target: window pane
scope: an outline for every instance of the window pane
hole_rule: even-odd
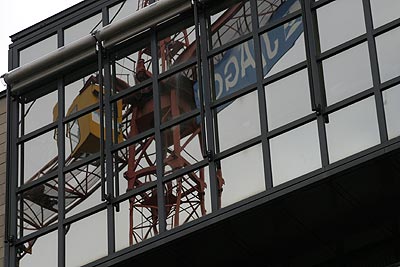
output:
[[[220,106],[216,108],[217,114],[218,133],[219,151],[222,151],[246,141],[252,138],[259,136],[261,132],[260,127],[258,96],[257,91],[248,94],[224,105]]]
[[[33,240],[28,241],[20,246],[16,249],[17,253],[17,266],[22,267],[43,266],[58,266],[58,231],[54,231],[50,233]]]
[[[152,76],[152,62],[150,44],[146,46],[138,48],[136,47],[129,47],[127,52],[116,55],[116,59],[114,63],[113,69],[113,76],[112,93],[115,94],[146,81],[148,81]]]
[[[266,190],[265,183],[261,144],[255,146],[240,152],[223,160],[220,162],[221,170],[216,172],[221,176],[217,176],[219,183],[221,192],[221,206],[224,207]]]
[[[202,152],[201,137],[200,117],[196,117],[185,121],[166,129],[161,132],[163,151],[164,174],[167,175],[176,170],[187,167],[203,160]]]
[[[125,17],[134,13],[138,10],[143,7],[139,0],[126,0],[109,8],[109,22],[111,23],[119,20]]]
[[[65,203],[66,217],[69,217],[94,206],[101,203],[101,198],[100,190],[101,172],[100,163],[98,159],[83,166],[73,170],[65,174]]]
[[[301,9],[301,5],[299,0],[291,0],[287,1],[283,0],[257,0],[259,23],[260,27],[284,17],[289,14]]]
[[[156,167],[156,146],[154,135],[141,140],[127,147],[120,150],[113,155],[114,177],[116,181],[115,189],[116,189],[115,195],[117,196],[138,188],[149,183],[157,180]]]
[[[253,40],[251,40],[241,44],[213,57],[212,63],[214,64],[213,69],[214,83],[213,98],[216,100],[220,99],[256,82],[256,76]]]
[[[307,69],[305,69],[266,86],[265,88],[266,92],[267,111],[268,121],[268,129],[271,130],[284,125],[297,119],[312,113],[311,108],[310,93],[308,75]]]
[[[25,103],[21,103],[24,109],[24,113],[21,112],[20,116],[21,124],[20,122],[21,134],[22,132],[22,120],[24,124],[24,133],[22,134],[27,134],[31,132],[49,124],[56,120],[58,116],[58,91],[54,91],[50,93]]]
[[[86,36],[94,32],[102,27],[102,17],[101,13],[98,13],[85,20],[82,21],[64,30],[64,45],[66,45],[81,38],[82,37]]]
[[[319,140],[317,125],[318,124],[314,121],[278,136],[271,139],[270,141],[271,157],[273,185],[276,186],[290,180],[315,170],[321,167],[321,162]]]
[[[172,180],[164,184],[165,209],[167,212],[166,216],[167,230],[172,229],[176,227],[199,218],[211,212],[211,205],[209,175],[208,168],[201,168]]]
[[[400,135],[400,121],[399,117],[400,111],[400,85],[398,85],[394,87],[387,90],[383,92],[383,97],[385,112],[387,127],[389,140],[390,139],[394,138]]]
[[[365,33],[365,26],[362,0],[336,0],[329,4],[318,9],[317,12],[318,24],[320,40],[321,50],[323,52],[338,45]]]
[[[164,79],[159,82],[160,95],[161,101],[161,113],[162,123],[169,121],[169,120],[177,118],[196,109],[200,106],[197,78],[197,64]]]
[[[400,6],[400,1],[396,0],[370,0],[373,18],[374,27],[376,28],[385,24],[391,21],[400,17],[400,12],[399,14]]]
[[[57,35],[53,35],[49,37],[24,49],[19,52],[19,66],[21,66],[33,61],[57,49]]]
[[[99,100],[99,92],[98,75],[95,73],[91,73],[93,74],[86,75],[70,83],[65,86],[65,116],[68,116],[74,113],[82,110],[92,105],[98,104]]]
[[[288,22],[260,36],[262,53],[262,60],[264,76],[267,77],[277,73],[305,60],[306,59],[304,37],[303,31],[302,19],[301,17]]]
[[[368,89],[372,87],[372,77],[367,43],[364,43],[355,47],[345,51],[337,55],[323,61],[323,66],[325,86],[326,94],[328,105],[330,105]]]
[[[57,142],[55,138],[55,131],[50,131],[31,140],[24,143],[24,153],[20,156],[23,157],[24,162],[22,167],[23,171],[23,179],[24,183],[36,180],[41,177],[45,174],[56,170],[58,161],[58,153]]]
[[[211,18],[210,18],[212,26],[211,27],[211,44],[212,48],[216,48],[225,44],[235,39],[252,31],[251,10],[249,1],[245,1],[234,4],[230,1],[225,1],[223,5],[227,8],[223,10],[219,9],[216,14],[212,14]],[[230,4],[229,8],[226,4]]]
[[[380,143],[380,139],[377,119],[375,102],[373,97],[371,97],[342,109],[329,115],[329,122],[326,126],[329,157],[331,163],[335,162],[346,157],[378,144]]]
[[[67,226],[66,239],[66,267],[78,267],[107,255],[107,249],[108,245],[107,240],[107,211],[102,211],[76,222],[71,225]]]
[[[115,235],[116,249],[117,251],[139,243],[154,236],[158,235],[159,231],[158,211],[157,202],[157,188],[152,188],[140,193],[123,202],[119,203],[119,210],[116,210],[114,214],[115,222]]]
[[[400,27],[397,28],[379,36],[376,39],[376,43],[378,58],[381,82],[384,82],[400,75],[400,54],[398,50],[400,46]]]
[[[58,186],[57,177],[43,184],[37,185],[19,195],[18,196],[18,225],[20,230],[19,237],[22,237],[32,233],[44,227],[57,223],[58,219]]]

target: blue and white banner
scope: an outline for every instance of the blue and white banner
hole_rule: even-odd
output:
[[[233,93],[247,86],[256,82],[256,68],[254,48],[254,41],[250,40],[225,52],[222,59],[214,66],[215,90],[216,100]],[[293,46],[303,31],[301,16],[276,28],[260,36],[262,55],[262,62],[264,75],[266,75],[272,68]],[[277,8],[269,20],[270,23],[284,17],[288,14],[300,9],[300,0],[288,0]],[[199,107],[198,83],[194,84],[194,91],[196,106]]]

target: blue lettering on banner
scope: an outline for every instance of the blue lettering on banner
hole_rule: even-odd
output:
[[[254,51],[254,41],[250,40],[225,52],[222,59],[214,66],[215,90],[216,99],[222,98],[251,84],[256,82],[256,67]],[[281,59],[283,55],[291,49],[303,31],[301,16],[280,26],[260,36],[262,55],[262,62],[264,74],[268,73],[277,62]],[[300,0],[288,0],[278,7],[269,20],[269,22],[275,21],[300,8]],[[197,108],[199,105],[199,99],[198,84],[194,84],[194,94]],[[225,104],[219,111],[226,106]]]

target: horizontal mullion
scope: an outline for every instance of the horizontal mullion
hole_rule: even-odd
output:
[[[189,60],[188,60],[183,63],[179,63],[178,65],[174,66],[167,70],[163,72],[158,75],[158,80],[161,80],[169,76],[171,76],[181,71],[191,67],[197,64],[197,58],[193,58]]]
[[[400,26],[400,18],[397,19],[392,21],[373,30],[373,33],[374,37],[378,37],[377,36],[387,32],[391,30]]]
[[[317,60],[321,61],[338,54],[349,49],[354,47],[362,43],[367,41],[367,34],[365,33],[344,43],[341,44],[322,53],[317,58]]]
[[[151,189],[156,188],[157,184],[157,183],[156,179],[155,181],[148,182],[139,187],[137,187],[128,191],[122,195],[116,197],[112,199],[112,204],[115,205],[127,200],[135,196],[145,192]]]
[[[96,153],[91,155],[82,160],[75,162],[70,165],[64,167],[63,169],[63,173],[66,173],[74,170],[90,163],[93,161],[101,159],[100,158],[100,152],[98,152]]]
[[[284,70],[270,76],[266,78],[264,78],[263,82],[262,82],[264,86],[275,82],[293,74],[306,68],[307,68],[307,61],[303,61]]]
[[[386,81],[380,85],[380,90],[382,90],[382,91],[395,86],[400,84],[400,76],[397,77],[392,79],[391,79],[387,81]]]
[[[90,216],[99,212],[106,209],[107,207],[107,203],[105,202],[98,204],[97,205],[90,208],[72,216],[65,219],[63,224],[65,225],[69,225],[80,220]]]
[[[336,0],[320,0],[316,2],[312,2],[311,4],[311,8],[314,9],[319,8],[328,4],[335,1]]]
[[[70,122],[79,118],[90,113],[99,109],[99,103],[92,105],[83,109],[73,113],[63,119],[63,122],[64,124]]]
[[[121,149],[125,148],[141,140],[149,137],[155,134],[154,129],[154,128],[147,130],[138,134],[133,137],[126,140],[121,143],[113,145],[111,148],[111,153],[114,153]]]
[[[207,159],[204,159],[202,160],[184,168],[177,170],[172,173],[168,175],[163,177],[163,181],[161,182],[165,183],[182,176],[199,169],[204,167],[208,166],[208,162]]]
[[[247,33],[249,34],[245,34],[238,38],[237,38],[230,42],[226,43],[221,46],[217,48],[211,49],[213,50],[208,51],[207,56],[209,59],[219,54],[236,46],[252,39],[253,35],[253,33]]]
[[[35,188],[34,187],[47,182],[50,181],[58,176],[58,170],[54,170],[53,172],[47,173],[41,177],[31,182],[25,183],[19,187],[16,191],[17,194],[20,194],[33,188]]]
[[[133,86],[123,90],[123,91],[120,92],[111,96],[110,98],[110,102],[115,102],[139,90],[152,85],[152,79],[147,79],[147,80]]]
[[[218,161],[228,157],[246,149],[253,146],[258,144],[261,143],[262,139],[262,138],[260,135],[249,140],[239,144],[215,155],[213,160]]]
[[[171,127],[187,120],[195,117],[200,115],[200,110],[196,109],[197,110],[193,110],[178,117],[161,124],[160,129],[161,131]]]
[[[344,108],[362,100],[371,96],[374,95],[374,88],[371,88],[345,99],[338,102],[327,107],[324,113],[324,114],[328,114]]]
[[[279,127],[267,133],[267,138],[270,139],[282,134],[283,134],[292,130],[308,123],[312,121],[317,119],[317,117],[316,113],[312,113],[306,116],[295,120],[289,123]]]
[[[58,224],[53,224],[49,226],[46,226],[32,233],[22,237],[21,238],[16,240],[15,245],[16,246],[22,245],[25,243],[34,239],[37,239],[53,231],[56,231],[58,228]]]
[[[223,105],[232,101],[238,98],[254,91],[257,90],[257,84],[255,83],[252,84],[247,86],[235,92],[223,97],[219,99],[214,101],[210,106],[213,109],[219,106]]]
[[[302,16],[302,10],[298,10],[285,16],[273,22],[267,22],[267,24],[266,25],[259,28],[258,33],[260,35],[261,35],[269,31],[273,30],[278,27],[293,20],[298,18],[298,17]]]
[[[52,123],[38,129],[17,139],[17,145],[22,144],[20,143],[26,142],[35,138],[41,135],[49,132],[53,130],[57,129],[58,123],[57,121],[53,122]]]

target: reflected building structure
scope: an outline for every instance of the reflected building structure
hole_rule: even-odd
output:
[[[233,0],[226,1],[187,0],[86,0],[12,36],[9,54],[9,72],[3,76],[7,84],[7,182],[4,256],[6,267],[41,266],[46,267],[162,265],[250,264],[268,266],[396,266],[400,264],[400,223],[397,204],[400,199],[400,55],[397,50],[400,43],[400,2],[395,0]]]

